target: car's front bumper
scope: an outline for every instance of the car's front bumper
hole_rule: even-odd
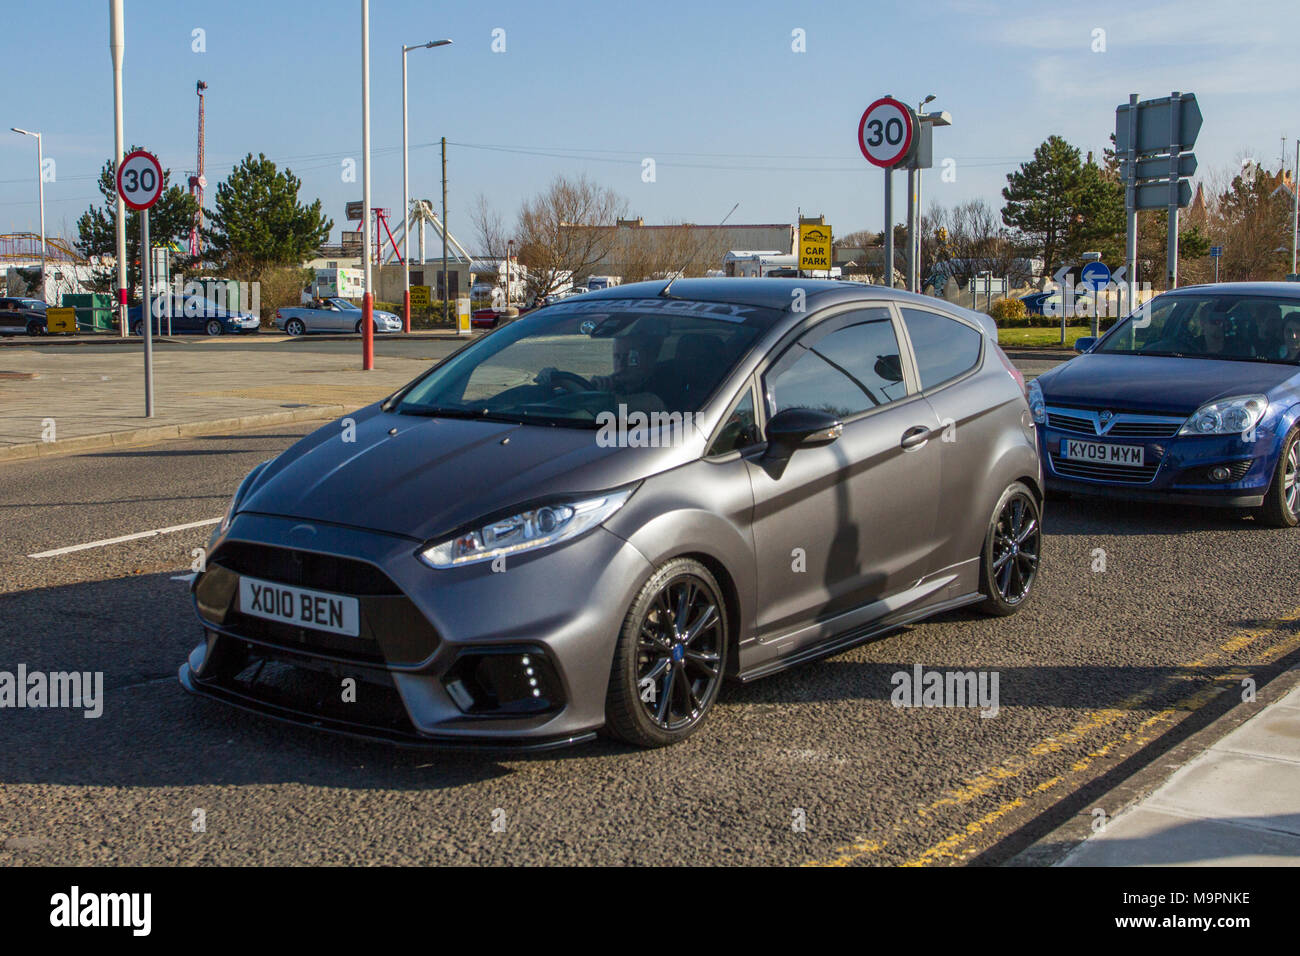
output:
[[[632,596],[651,570],[642,554],[601,527],[561,546],[510,558],[506,570],[494,572],[490,563],[437,571],[417,560],[415,540],[320,523],[242,514],[213,545],[207,570],[194,581],[193,592],[204,636],[180,671],[181,684],[191,692],[289,722],[406,746],[550,747],[586,739],[604,723],[604,703],[615,643]],[[266,622],[240,612],[237,581],[240,573],[289,585],[356,596],[360,602],[360,636],[343,638],[306,628]],[[529,700],[525,680],[539,680],[544,693],[540,701]],[[354,700],[343,701],[343,680],[354,679]]]
[[[1091,436],[1040,424],[1038,428],[1047,488],[1077,494],[1218,507],[1247,508],[1260,506],[1272,479],[1279,441],[1272,429],[1260,428],[1251,442],[1238,435],[1199,436],[1195,435],[1152,438]],[[1144,467],[1102,466],[1073,462],[1061,454],[1061,442],[1073,440],[1111,445],[1142,446]],[[1229,480],[1212,480],[1209,470],[1221,466],[1229,468]]]

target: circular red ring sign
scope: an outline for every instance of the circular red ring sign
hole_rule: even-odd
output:
[[[163,187],[163,173],[159,162],[154,155],[143,149],[138,149],[124,156],[118,167],[116,179],[118,193],[129,208],[138,211],[146,210],[156,203],[160,197]]]
[[[865,158],[877,167],[888,168],[898,165],[908,154],[914,137],[914,120],[912,111],[903,103],[891,97],[882,97],[869,105],[862,115],[858,128],[858,145]]]

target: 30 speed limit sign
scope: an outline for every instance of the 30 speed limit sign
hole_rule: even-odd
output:
[[[127,206],[136,211],[146,210],[156,203],[160,197],[163,186],[163,174],[158,159],[146,150],[135,150],[124,157],[118,168],[117,179],[118,192]]]
[[[858,127],[858,139],[861,152],[867,160],[878,167],[889,168],[896,166],[906,158],[911,148],[914,136],[914,119],[912,111],[904,104],[891,97],[882,97],[871,104],[863,113]]]

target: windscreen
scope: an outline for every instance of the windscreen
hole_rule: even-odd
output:
[[[492,334],[448,360],[410,388],[394,408],[398,413],[454,416],[595,428],[602,413],[698,412],[728,374],[779,314],[774,310],[738,305],[670,299],[570,299],[544,308]]]
[[[1158,297],[1145,308],[1128,317],[1094,350],[1099,353],[1158,355],[1195,358],[1300,364],[1300,299],[1279,296],[1203,294],[1188,293]]]

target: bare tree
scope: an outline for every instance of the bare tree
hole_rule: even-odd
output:
[[[676,223],[658,227],[630,226],[619,229],[609,258],[626,282],[677,276],[701,276],[711,269],[720,268],[727,249],[727,236],[719,229],[683,223]]]
[[[468,214],[478,252],[482,257],[501,259],[507,254],[507,241],[511,238],[507,233],[501,216],[492,207],[484,194],[479,192]]]
[[[520,262],[528,267],[527,290],[530,297],[537,298],[553,292],[570,278],[585,274],[594,266],[608,257],[616,238],[616,222],[626,211],[626,200],[611,189],[594,184],[584,174],[572,179],[559,174],[546,190],[524,203],[520,211],[517,230],[518,255]]]

